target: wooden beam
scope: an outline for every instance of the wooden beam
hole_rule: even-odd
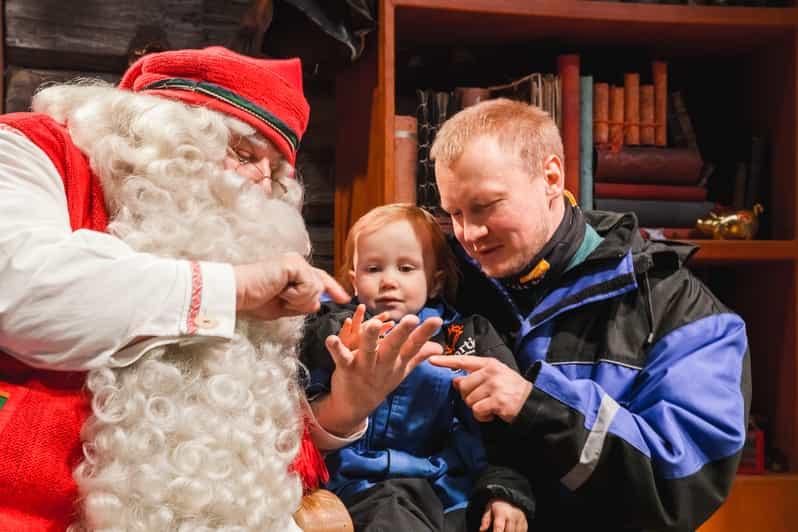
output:
[[[31,68],[57,68],[94,71],[121,72],[127,65],[127,53],[131,41],[141,27],[159,28],[165,31],[170,49],[195,48],[228,42],[239,28],[239,21],[250,0],[104,0],[56,1],[5,0],[7,61],[10,63]]]

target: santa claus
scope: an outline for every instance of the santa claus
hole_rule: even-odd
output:
[[[305,262],[311,246],[300,212],[302,191],[291,167],[309,116],[298,60],[255,60],[218,47],[151,54],[130,67],[117,88],[91,83],[52,86],[35,95],[32,113],[0,116],[0,365],[0,530],[221,530],[296,530],[292,517],[303,491],[317,486],[326,474],[313,442],[328,450],[362,436],[365,411],[324,410],[326,421],[319,424],[301,394],[296,353],[304,313],[315,311],[323,290],[341,302],[349,298],[331,277]],[[410,333],[410,327],[381,355],[399,378],[413,366],[431,326]],[[362,369],[349,372],[347,400],[366,375]],[[390,390],[366,383],[375,400]]]

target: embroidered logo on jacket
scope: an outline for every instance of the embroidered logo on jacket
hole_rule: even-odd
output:
[[[444,348],[444,355],[451,355],[455,354],[455,350],[458,340],[463,332],[463,325],[459,324],[452,324],[447,328],[446,335],[447,338],[445,347]]]
[[[453,355],[472,355],[476,353],[475,349],[476,343],[474,337],[467,337],[463,342],[456,350]]]
[[[453,324],[448,327],[446,332],[447,340],[444,349],[444,355],[453,355],[457,356],[466,355],[471,355],[475,353],[476,342],[472,336],[467,337],[458,347],[458,343],[463,333],[463,324]]]

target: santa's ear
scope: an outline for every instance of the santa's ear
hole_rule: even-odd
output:
[[[355,274],[354,270],[349,270],[348,273],[351,285],[354,293],[352,294],[356,297],[358,296],[356,282]]]
[[[438,296],[442,289],[443,289],[445,273],[443,270],[438,270],[433,274],[430,291],[429,290],[428,300]]]

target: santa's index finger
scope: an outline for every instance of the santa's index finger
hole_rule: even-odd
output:
[[[468,355],[449,355],[447,356],[433,356],[429,358],[430,363],[437,366],[463,370],[473,372],[483,368],[488,364],[490,359]]]
[[[324,290],[332,300],[338,303],[345,303],[349,302],[351,298],[344,288],[332,277],[323,270],[316,268],[315,270]]]

